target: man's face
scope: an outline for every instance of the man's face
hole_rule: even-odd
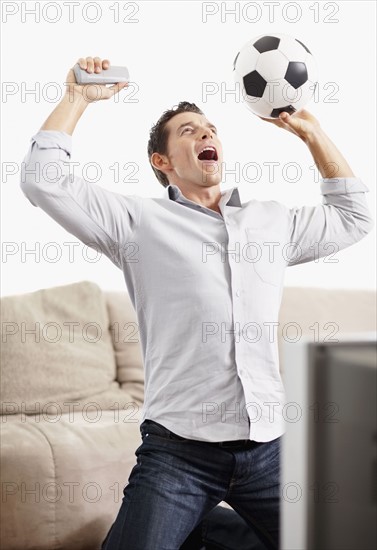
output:
[[[191,112],[185,112],[175,116],[167,122],[168,138],[167,147],[168,169],[166,174],[170,182],[174,184],[194,187],[199,186],[205,188],[220,184],[222,175],[222,148],[221,143],[217,136],[217,128],[203,115]]]

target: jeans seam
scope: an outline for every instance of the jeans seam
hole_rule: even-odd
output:
[[[230,480],[229,481],[229,482],[226,494],[224,498],[224,502],[229,495],[232,489],[232,488],[236,481],[235,471],[236,465],[236,459],[234,455],[235,454],[232,454],[233,464],[233,468]]]

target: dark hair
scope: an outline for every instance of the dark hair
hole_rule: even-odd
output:
[[[168,131],[166,127],[167,122],[176,115],[185,112],[192,112],[200,114],[204,114],[196,104],[184,101],[164,112],[156,123],[152,126],[148,143],[148,157],[152,168],[159,182],[165,187],[169,186],[169,182],[167,177],[164,173],[152,166],[151,161],[151,157],[154,152],[164,155],[167,154]]]

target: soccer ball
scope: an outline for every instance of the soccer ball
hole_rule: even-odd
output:
[[[274,33],[270,35],[261,35],[251,40],[244,45],[235,58],[233,64],[234,80],[239,84],[241,96],[244,104],[256,115],[267,118],[277,118],[281,112],[285,111],[291,114],[300,109],[313,97],[317,83],[317,68],[314,58],[309,50],[302,42],[288,35]]]

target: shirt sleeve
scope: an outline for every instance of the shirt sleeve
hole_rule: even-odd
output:
[[[76,175],[70,164],[72,145],[72,136],[64,132],[41,130],[31,138],[31,145],[22,163],[20,187],[33,206],[39,207],[69,232],[85,244],[103,253],[118,267],[122,268],[122,251],[132,239],[140,220],[141,198],[133,195],[127,196],[109,191]]]
[[[321,180],[320,187],[323,198],[323,203],[316,206],[293,207],[289,209],[290,219],[290,248],[288,266],[309,262],[337,252],[359,241],[371,231],[375,224],[367,204],[366,194],[370,190],[359,178],[353,177],[346,178],[330,178]]]

